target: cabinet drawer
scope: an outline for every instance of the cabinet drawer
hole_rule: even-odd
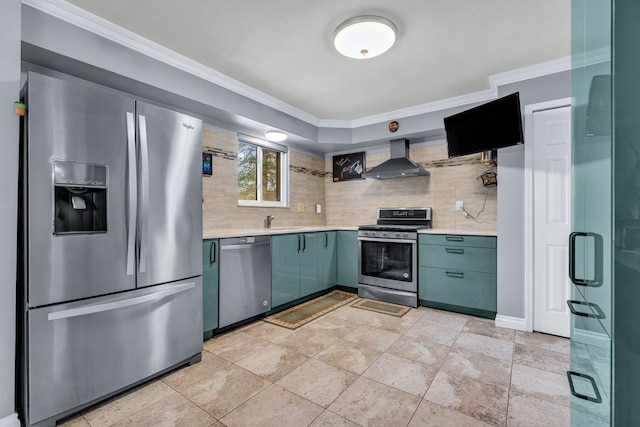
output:
[[[434,245],[443,245],[453,247],[462,246],[490,248],[496,248],[496,237],[492,236],[479,236],[457,235],[433,234],[419,234],[419,244]]]
[[[428,245],[420,245],[419,250],[419,266],[423,267],[446,268],[451,268],[460,271],[473,271],[491,273],[496,274],[496,250],[489,248],[467,247],[444,246]]]
[[[419,298],[423,300],[464,307],[495,312],[497,304],[496,287],[496,274],[468,271],[463,272],[459,270],[439,268],[420,267],[419,276]]]

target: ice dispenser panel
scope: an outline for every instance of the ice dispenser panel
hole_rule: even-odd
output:
[[[70,161],[53,161],[54,203],[54,234],[79,234],[102,233],[107,232],[107,185],[108,171],[107,166]]]

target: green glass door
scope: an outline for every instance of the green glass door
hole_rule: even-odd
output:
[[[611,413],[612,263],[612,144],[611,37],[611,0],[572,0],[572,233],[569,239],[569,273],[572,283],[572,293],[568,303],[571,310],[571,365],[568,377],[571,389],[571,422],[573,426],[610,426]]]
[[[640,409],[638,393],[640,386],[640,311],[637,306],[640,299],[640,115],[640,2],[636,0],[616,0],[614,10],[613,52],[614,64],[613,70],[614,128],[614,225],[615,246],[614,255],[614,335],[613,416],[614,424],[618,426],[640,425]]]

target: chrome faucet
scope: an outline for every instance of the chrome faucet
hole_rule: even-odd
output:
[[[267,215],[266,220],[266,228],[270,229],[271,227],[272,222],[275,218],[275,217],[271,215]]]

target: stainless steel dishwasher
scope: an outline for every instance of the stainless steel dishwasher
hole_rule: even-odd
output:
[[[220,239],[219,292],[219,327],[222,328],[253,317],[266,312],[271,309],[271,236],[252,236],[245,237]]]

